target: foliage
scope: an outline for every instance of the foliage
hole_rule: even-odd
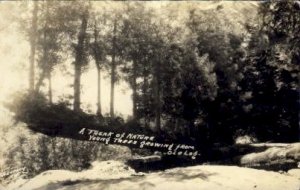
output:
[[[210,11],[187,8],[186,12],[187,18],[183,19],[169,12],[159,18],[155,10],[140,3],[129,4],[120,8],[124,14],[114,13],[115,9],[99,11],[93,10],[90,4],[70,4],[63,2],[50,6],[49,15],[42,14],[41,22],[49,24],[38,28],[40,36],[47,30],[54,40],[41,38],[37,41],[39,52],[40,62],[50,55],[47,68],[51,70],[60,62],[60,52],[70,54],[74,60],[74,112],[64,103],[49,104],[43,94],[20,94],[9,107],[16,115],[16,119],[32,125],[52,128],[68,127],[75,130],[77,127],[86,125],[114,130],[142,132],[148,134],[155,132],[161,138],[180,140],[191,139],[195,143],[205,146],[215,142],[222,143],[234,143],[234,138],[238,135],[248,135],[261,141],[296,141],[298,132],[299,82],[298,78],[300,57],[299,50],[299,18],[299,2],[270,1],[259,4],[259,20],[255,23],[248,23],[237,30],[235,23],[219,16],[224,13],[221,7]],[[80,110],[80,77],[83,70],[88,68],[90,54],[94,58],[100,75],[100,70],[109,69],[111,80],[111,116],[87,114]],[[132,91],[133,113],[132,120],[126,121],[113,115],[114,85],[119,78],[125,79]],[[100,100],[100,77],[98,77],[98,110],[101,110]],[[51,53],[46,54],[40,49],[46,46]],[[55,23],[52,19],[61,21]]]
[[[109,146],[92,142],[80,141],[55,137],[51,137],[43,135],[20,135],[15,136],[16,140],[16,144],[11,144],[5,158],[5,167],[18,168],[25,168],[26,173],[24,177],[29,178],[34,176],[44,171],[48,170],[63,169],[76,171],[80,171],[89,167],[90,167],[90,163],[96,160],[124,159],[130,156],[130,152],[128,149],[117,146]]]
[[[249,53],[247,60],[249,66],[245,68],[245,77],[242,83],[244,90],[252,95],[245,102],[244,107],[248,107],[245,116],[245,124],[251,125],[250,127],[261,140],[290,141],[295,141],[299,138],[298,134],[298,119],[299,95],[297,91],[299,88],[299,81],[296,73],[299,73],[299,12],[300,8],[298,2],[266,2],[261,5],[260,12],[262,19],[261,25],[255,30],[253,30],[253,36],[250,42]],[[254,50],[250,52],[250,48]],[[263,46],[260,45],[263,41]]]

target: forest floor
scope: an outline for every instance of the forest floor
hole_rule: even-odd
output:
[[[163,190],[167,189],[178,190],[205,190],[209,189],[224,190],[285,190],[300,190],[300,168],[296,169],[292,169],[286,172],[277,172],[254,169],[234,166],[210,165],[203,165],[175,168],[162,171],[148,173],[136,172],[124,163],[117,161],[103,161],[93,163],[91,168],[87,170],[79,172],[75,172],[63,170],[52,170],[46,171],[38,175],[31,179],[18,179],[5,187],[5,189],[14,190],[91,190],[141,190]]]

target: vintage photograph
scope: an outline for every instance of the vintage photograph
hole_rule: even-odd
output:
[[[73,0],[69,1],[49,0],[30,0],[10,1],[0,1],[0,190],[220,190],[300,190],[300,82],[300,1],[221,1],[111,1]]]

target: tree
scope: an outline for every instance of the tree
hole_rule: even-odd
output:
[[[123,64],[123,73],[125,74],[125,78],[129,83],[132,89],[133,93],[132,97],[133,103],[133,118],[138,119],[144,116],[145,122],[145,126],[147,126],[147,120],[146,105],[148,101],[149,96],[146,91],[149,86],[150,65],[151,65],[149,58],[150,47],[151,37],[150,33],[151,29],[151,25],[149,25],[151,18],[151,14],[149,10],[146,10],[143,4],[136,3],[132,6],[128,6],[125,10],[126,18],[123,19],[123,26],[121,30],[121,36],[120,41],[122,49],[122,58],[126,60],[127,64]],[[139,84],[137,80],[142,78],[142,84]],[[142,88],[141,93],[137,93],[141,90],[139,89]]]
[[[63,31],[59,27],[59,22],[57,12],[60,6],[51,2],[44,2],[41,6],[40,10],[37,35],[38,41],[37,39],[38,66],[40,70],[39,80],[37,82],[35,90],[38,94],[45,78],[49,79],[48,80],[48,91],[49,103],[52,104],[52,72],[54,68],[57,64],[61,63],[62,61],[61,51],[63,50],[62,35]]]
[[[87,63],[85,62],[87,61],[85,49],[87,35],[86,33],[89,13],[88,10],[85,10],[81,13],[80,18],[81,23],[80,28],[80,30],[78,34],[77,41],[78,39],[77,43],[74,48],[75,52],[74,71],[75,69],[74,80],[74,105],[73,109],[76,111],[80,111],[80,88],[81,82],[82,66]]]
[[[80,106],[81,100],[80,96],[81,94],[80,90],[81,86],[81,75],[84,69],[88,62],[88,44],[89,36],[87,32],[88,28],[88,24],[90,8],[90,4],[85,2],[77,1],[75,3],[67,2],[56,2],[55,16],[54,23],[56,30],[53,31],[59,31],[59,35],[60,43],[63,48],[63,52],[65,55],[72,54],[74,61],[72,62],[74,69],[74,83],[73,81],[74,95],[73,108],[76,112],[81,110]]]
[[[69,38],[75,32],[74,21],[77,17],[71,18],[70,15],[75,14],[75,10],[72,14],[72,9],[66,10],[66,3],[58,2],[50,2],[34,2],[32,21],[23,23],[20,25],[26,25],[25,28],[30,28],[26,32],[29,37],[30,47],[31,45],[30,64],[31,64],[29,69],[30,73],[30,89],[35,91],[35,93],[39,93],[45,79],[49,80],[48,81],[48,95],[49,103],[52,103],[52,72],[57,64],[61,63],[66,56],[64,56],[70,52],[65,51],[67,46],[71,44],[68,37],[69,34]],[[35,60],[37,61],[38,71],[38,77],[36,77],[35,64]],[[63,16],[62,12],[68,13]],[[37,81],[35,82],[34,78],[37,78]],[[73,27],[73,31],[69,30]],[[75,6],[73,4],[73,11]]]
[[[89,2],[75,1],[77,2],[55,2],[57,7],[55,10],[55,19],[54,25],[56,29],[55,31],[59,31],[59,36],[60,42],[63,48],[63,52],[65,55],[72,54],[74,60],[72,64],[74,68],[74,79],[73,86],[74,90],[73,99],[73,109],[76,111],[81,111],[80,105],[81,103],[81,91],[81,75],[85,68],[88,62],[88,54],[89,46],[88,48],[89,35],[87,31],[89,26],[88,24],[90,11],[91,7]]]
[[[117,23],[117,18],[114,18],[113,23],[113,29],[112,46],[112,53],[111,70],[111,83],[110,100],[110,115],[113,119],[114,117],[114,90],[116,78],[116,41]]]
[[[247,102],[253,108],[248,111],[249,123],[252,123],[254,129],[261,139],[266,140],[270,139],[281,142],[286,141],[295,141],[300,137],[297,137],[297,132],[299,135],[298,122],[298,116],[299,96],[297,91],[298,83],[297,73],[299,73],[299,67],[297,64],[299,61],[299,8],[298,2],[267,2],[262,4],[259,9],[259,14],[262,18],[260,24],[257,29],[252,31],[252,38],[250,42],[251,47],[254,51],[249,54],[248,60],[251,66],[246,71],[244,82],[247,85],[252,87],[252,96]]]
[[[186,22],[189,35],[186,40],[186,43],[191,51],[196,51],[197,56],[204,58],[204,54],[208,57],[206,59],[207,65],[202,65],[202,69],[208,69],[210,74],[205,76],[208,77],[202,81],[199,85],[205,87],[200,90],[209,89],[211,97],[209,98],[205,98],[202,93],[199,94],[201,102],[197,109],[202,110],[202,121],[204,120],[203,124],[207,125],[209,129],[211,138],[219,142],[232,142],[238,116],[239,105],[238,84],[242,77],[240,71],[243,66],[243,62],[237,58],[243,57],[243,51],[241,47],[243,40],[241,33],[235,31],[232,23],[231,23],[226,19],[222,20],[219,16],[219,9],[212,10],[212,12],[204,11],[197,11],[194,9],[189,10],[189,11],[189,18]],[[204,85],[206,80],[208,81],[212,81],[208,88]]]
[[[31,30],[29,35],[30,47],[31,51],[30,52],[29,60],[30,64],[29,73],[29,90],[32,91],[34,90],[34,86],[35,68],[35,58],[36,46],[37,28],[37,23],[38,17],[37,19],[38,9],[38,2],[34,2],[34,7],[32,11],[32,25]]]
[[[90,45],[92,45],[92,54],[94,58],[97,70],[97,115],[100,116],[102,115],[101,108],[101,68],[102,70],[104,63],[102,62],[106,61],[106,52],[107,47],[105,47],[105,36],[100,36],[99,26],[100,24],[100,28],[105,22],[105,18],[96,18],[96,15],[94,18],[95,25],[94,23],[94,42]],[[101,17],[105,17],[105,15],[101,15]],[[97,16],[99,14],[98,12]],[[103,25],[102,28],[104,28]]]
[[[123,71],[133,91],[133,117],[137,120],[144,120],[144,124],[147,128],[151,119],[155,120],[156,131],[161,131],[161,122],[162,96],[161,73],[165,72],[161,70],[166,50],[165,44],[168,36],[163,34],[167,28],[161,18],[155,16],[154,10],[148,8],[141,4],[137,3],[126,9],[126,17],[123,22],[122,35],[121,41],[123,49],[122,54],[123,58],[128,62],[124,67]]]
[[[162,44],[158,44],[158,48],[154,52],[153,63],[154,65],[152,70],[153,80],[154,98],[155,116],[155,120],[156,130],[159,131],[161,130],[161,106],[162,108],[161,101],[161,64],[162,64],[160,60],[162,55],[162,52],[160,51],[162,47],[160,45]]]
[[[270,65],[275,67],[274,72],[276,73],[275,80],[278,92],[277,91],[276,103],[279,109],[278,120],[279,129],[282,136],[280,139],[285,141],[291,139],[295,140],[300,139],[299,118],[299,78],[296,73],[299,73],[300,49],[300,5],[298,1],[292,1],[282,2],[270,1],[272,2],[264,3],[260,8],[260,14],[263,20],[261,27],[262,32],[266,34],[269,40],[269,45],[268,49],[271,53],[268,57]]]
[[[119,42],[120,36],[120,30],[122,23],[122,15],[119,13],[123,12],[122,7],[121,8],[121,9],[116,8],[112,8],[109,12],[110,16],[106,16],[107,18],[107,28],[108,26],[106,40],[107,38],[107,54],[111,59],[110,63],[106,65],[109,67],[110,71],[110,87],[111,85],[110,92],[110,115],[113,119],[115,117],[114,108],[115,104],[114,100],[115,96],[114,91],[115,93],[115,84],[118,80],[119,79],[118,70],[118,65],[122,62],[120,59],[120,54],[122,47]]]

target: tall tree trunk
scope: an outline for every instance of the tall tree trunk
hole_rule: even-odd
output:
[[[144,115],[144,122],[145,120],[144,124],[146,128],[147,127],[149,126],[148,109],[148,102],[147,87],[148,87],[147,82],[148,84],[147,77],[147,71],[146,66],[144,66],[143,71],[143,99]]]
[[[132,83],[133,95],[132,100],[133,98],[133,118],[136,119],[137,115],[137,81],[136,83],[137,74],[136,69],[137,71],[137,61],[135,60],[133,60],[133,77],[132,81],[133,79]]]
[[[36,1],[34,3],[34,8],[32,14],[32,32],[30,35],[30,46],[31,50],[29,58],[30,63],[29,72],[29,91],[32,92],[34,91],[34,86],[35,68],[35,57],[36,45],[37,21],[38,5]]]
[[[155,61],[153,77],[154,75],[154,93],[155,111],[155,123],[156,129],[158,132],[161,131],[161,110],[160,93],[160,64],[158,59],[156,60]]]
[[[111,84],[110,101],[110,115],[113,119],[114,117],[114,91],[115,79],[116,65],[115,61],[116,55],[116,33],[117,21],[115,18],[113,32],[112,49],[112,57],[111,74]]]
[[[101,103],[101,65],[100,60],[102,58],[98,56],[101,56],[97,54],[101,53],[99,52],[104,50],[99,49],[98,43],[98,33],[96,21],[95,20],[94,31],[94,41],[95,39],[93,50],[95,62],[97,70],[97,78],[98,76],[97,85],[97,116],[102,116]]]
[[[48,76],[48,93],[49,103],[52,104],[53,103],[52,96],[52,76],[51,71],[49,71]]]
[[[38,82],[36,84],[35,88],[35,92],[39,92],[40,88],[41,87],[46,76],[46,71],[47,70],[43,69],[41,74],[40,74]]]
[[[155,103],[156,101],[155,106],[156,104],[155,111],[155,123],[157,131],[160,131],[161,129],[161,110],[160,95],[159,84],[157,84],[155,92]]]
[[[81,65],[75,63],[74,66],[75,73],[74,76],[74,103],[73,107],[74,111],[80,111],[80,92],[81,76]]]
[[[102,115],[101,104],[101,71],[100,66],[97,66],[97,74],[98,78],[97,83],[97,115],[100,116]],[[99,63],[96,64],[99,65]]]
[[[48,25],[49,21],[49,4],[50,3],[46,2],[46,19],[44,29],[44,60],[45,58],[44,63],[45,64],[44,69],[48,70],[47,71],[48,85],[48,92],[49,104],[52,104],[52,69],[53,66],[51,61],[49,61],[48,53],[49,49],[48,46],[49,40],[50,40],[48,35],[47,34],[48,30],[49,31]]]
[[[115,77],[115,56],[113,55],[112,59],[111,74],[111,84],[110,99],[110,115],[113,119],[114,117],[114,93]]]
[[[48,53],[47,44],[47,39],[46,34],[47,36],[45,29],[46,31],[46,23],[45,23],[43,35],[43,40],[44,42],[42,46],[43,48],[43,54],[42,63],[40,63],[40,67],[42,71],[41,72],[39,76],[38,82],[36,83],[35,90],[38,93],[42,85],[45,78],[48,77],[49,79],[50,71],[51,73],[50,68],[48,60]]]
[[[84,43],[86,39],[87,21],[87,13],[86,13],[82,15],[81,22],[81,29],[78,36],[78,43],[76,47],[76,55],[74,65],[74,71],[75,69],[74,78],[74,98],[73,107],[74,111],[78,111],[82,110],[80,108],[80,94],[81,76],[82,72],[81,70],[84,63],[83,64],[84,60]]]
[[[42,63],[40,63],[41,72],[39,76],[38,82],[36,84],[35,88],[35,92],[39,92],[41,85],[42,87],[43,82],[46,77],[48,78],[48,81],[51,80],[51,69],[52,67],[49,62],[48,53],[48,46],[47,32],[48,28],[47,24],[48,20],[49,10],[48,2],[43,6],[44,10],[46,7],[46,20],[43,27],[43,45],[42,43],[43,50],[42,59]],[[52,102],[52,100],[50,100],[50,98],[52,99],[53,98],[49,96],[49,101],[50,102]],[[49,84],[50,86],[50,83]]]

